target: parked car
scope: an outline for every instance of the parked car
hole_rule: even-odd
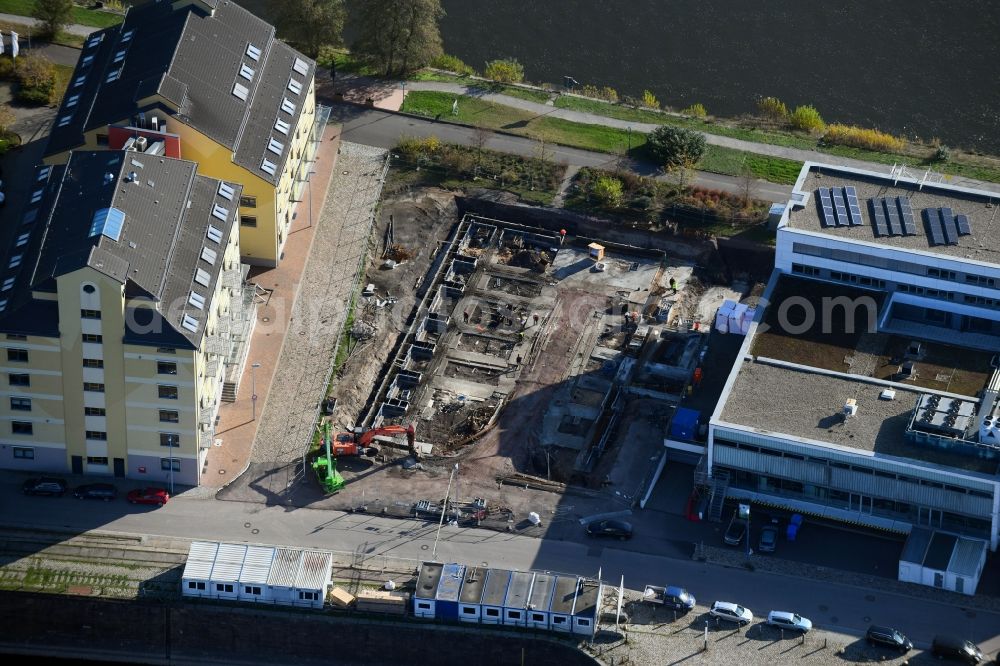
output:
[[[724,541],[727,545],[734,546],[739,546],[747,532],[747,521],[739,517],[738,510],[734,510],[732,517],[724,535]]]
[[[777,542],[778,532],[777,528],[771,525],[769,525],[762,528],[760,535],[758,547],[758,551],[761,552],[771,553],[775,551]]]
[[[683,611],[688,611],[694,608],[696,604],[696,598],[683,588],[674,586],[667,586],[664,592],[663,599],[663,605],[670,608]]]
[[[766,623],[770,626],[806,633],[812,628],[812,622],[796,613],[783,611],[771,611],[768,615]]]
[[[112,484],[99,483],[78,486],[73,492],[73,496],[78,499],[94,499],[106,501],[111,501],[117,498],[118,492],[116,487]]]
[[[753,621],[753,614],[749,609],[731,602],[717,601],[713,603],[709,613],[713,616],[720,619],[736,623],[741,626],[749,624]]]
[[[983,658],[983,653],[978,647],[970,641],[951,635],[939,635],[934,637],[931,651],[935,656],[960,661],[972,665],[979,664]]]
[[[165,489],[149,487],[151,488],[138,489],[130,491],[127,496],[127,500],[133,504],[146,504],[163,506],[169,499],[169,494]]]
[[[913,646],[912,642],[904,635],[892,628],[875,625],[871,625],[866,632],[866,639],[869,645],[879,645],[897,650],[902,654],[908,652]]]
[[[625,540],[632,537],[633,529],[631,524],[625,521],[617,520],[600,520],[598,521],[593,521],[587,524],[587,532],[589,536],[606,537],[613,537]]]
[[[68,486],[65,480],[58,478],[48,477],[28,478],[21,487],[25,495],[37,495],[62,496],[67,490]]]

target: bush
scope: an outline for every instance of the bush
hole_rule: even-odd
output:
[[[616,90],[606,86],[601,88],[591,85],[584,85],[580,91],[583,96],[594,98],[614,103],[618,101],[618,94]]]
[[[447,54],[442,54],[433,60],[430,64],[431,67],[456,73],[462,76],[470,76],[475,75],[475,70],[470,66],[465,63],[458,57]]]
[[[46,57],[29,54],[18,59],[15,64],[14,75],[19,87],[17,94],[17,99],[25,104],[38,105],[46,105],[50,103],[54,94],[55,84],[55,69],[52,63]]]
[[[704,153],[706,142],[704,135],[696,131],[674,126],[665,125],[657,128],[650,134],[647,140],[647,145],[658,162],[668,168],[694,165]]]
[[[524,77],[524,73],[523,66],[515,59],[511,58],[507,59],[495,60],[487,62],[484,71],[484,76],[488,79],[501,83],[518,83],[523,81]]]
[[[705,107],[700,103],[695,103],[682,111],[683,114],[694,117],[699,118],[704,118],[708,115]]]
[[[951,152],[948,146],[942,144],[937,146],[933,159],[938,162],[947,162],[951,156]]]
[[[397,150],[402,154],[404,158],[410,161],[418,161],[422,158],[426,158],[438,152],[441,147],[441,141],[435,136],[431,136],[426,138],[410,137],[402,137],[397,145]]]
[[[622,183],[619,179],[609,176],[600,176],[592,185],[591,192],[600,202],[609,207],[617,208],[621,206],[623,197],[623,187]]]
[[[758,101],[758,109],[762,116],[777,121],[787,121],[789,114],[787,107],[784,102],[774,97],[764,97]]]
[[[824,141],[831,144],[836,144],[871,150],[886,152],[898,152],[904,149],[906,144],[906,140],[876,130],[838,124],[833,124],[828,127],[823,137]]]
[[[804,105],[796,108],[789,118],[791,126],[796,129],[809,132],[822,132],[825,128],[825,123],[816,109],[810,105]]]
[[[4,55],[0,57],[0,80],[16,80],[15,71],[15,67],[13,59],[10,56]]]
[[[648,90],[644,90],[642,97],[642,106],[647,108],[658,109],[660,108],[660,103],[656,96],[652,92]]]

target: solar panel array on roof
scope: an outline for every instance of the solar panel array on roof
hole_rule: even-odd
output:
[[[916,235],[917,231],[909,201],[906,197],[877,197],[869,200],[875,234],[880,237],[907,235]]]
[[[889,230],[884,210],[883,199],[870,199],[869,204],[871,211],[875,235],[879,237],[884,237],[892,235]]]
[[[931,245],[934,246],[947,244],[946,243],[940,217],[939,210],[935,208],[933,209],[924,209],[925,220]]]
[[[831,199],[830,193],[828,188],[819,188],[817,191],[818,196],[817,201],[820,209],[822,227],[829,227],[836,226],[836,222],[833,213],[833,205]]]
[[[963,214],[955,215],[955,220],[959,236],[970,235],[971,233],[971,226],[968,217]]]
[[[896,197],[896,202],[899,209],[903,225],[903,231],[904,235],[917,235],[917,230],[913,214],[909,199],[904,196]]]
[[[883,202],[885,208],[887,224],[890,235],[903,235],[903,230],[902,222],[897,209],[896,202],[886,197]]]
[[[958,234],[952,209],[949,207],[942,207],[940,210],[940,215],[945,238],[947,244],[954,245],[958,243]]]
[[[851,226],[861,226],[864,222],[861,214],[861,210],[857,194],[856,188],[852,186],[846,186],[844,191],[848,207],[850,222]]]
[[[844,197],[842,188],[831,188],[831,196],[837,220],[837,226],[849,226],[850,222],[847,216],[847,210],[846,201]]]

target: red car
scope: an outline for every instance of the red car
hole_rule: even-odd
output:
[[[163,506],[169,499],[169,494],[165,489],[149,487],[151,488],[138,489],[130,491],[127,496],[128,502],[132,504],[145,504]]]

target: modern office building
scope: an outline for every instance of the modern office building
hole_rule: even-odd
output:
[[[1000,194],[917,179],[806,162],[777,229],[776,269],[713,415],[703,472],[711,478],[712,510],[718,514],[724,497],[738,498],[831,519],[905,533],[916,527],[974,538],[995,551],[1000,539],[1000,338]]]
[[[49,164],[65,163],[72,149],[129,148],[197,162],[200,174],[243,185],[238,209],[243,263],[276,266],[288,234],[295,202],[303,199],[315,153],[330,110],[317,111],[314,92],[315,63],[274,37],[275,29],[234,2],[218,0],[156,0],[131,7],[122,24],[94,33],[85,44],[51,131],[45,161]]]
[[[200,175],[194,162],[130,151],[74,151],[64,164],[38,167],[29,201],[13,228],[7,230],[0,257],[0,345],[4,346],[0,427],[0,466],[7,469],[105,475],[157,482],[198,485],[207,448],[211,446],[227,367],[243,365],[253,322],[252,295],[244,288],[245,268],[240,262],[237,210],[241,186]]]

